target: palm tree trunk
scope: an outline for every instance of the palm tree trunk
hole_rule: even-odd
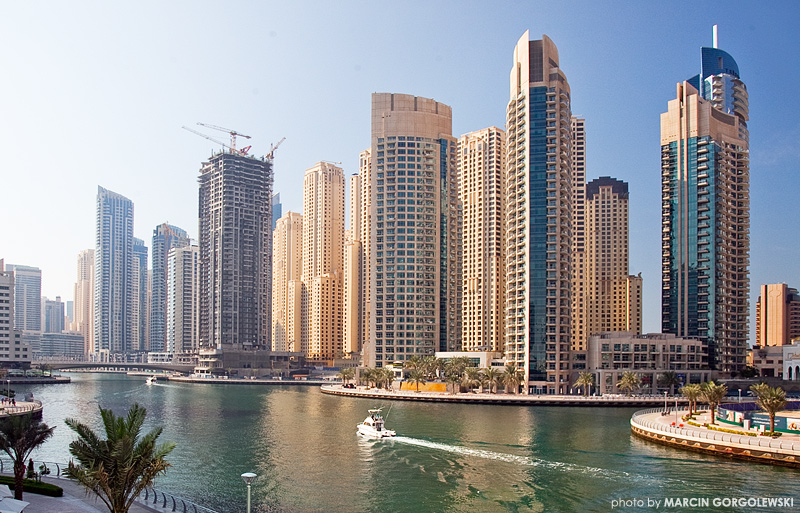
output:
[[[770,432],[774,434],[775,428],[774,430],[775,415],[771,413],[770,416]]]
[[[14,498],[17,500],[23,500],[23,489],[24,487],[23,482],[24,476],[26,469],[24,461],[20,461],[14,460],[14,483],[15,481]]]

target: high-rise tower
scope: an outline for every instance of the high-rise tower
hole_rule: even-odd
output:
[[[306,171],[304,178],[302,246],[303,317],[307,335],[303,336],[302,349],[308,358],[315,360],[331,360],[342,352],[342,298],[345,208],[345,181],[342,169],[330,163],[320,162]]]
[[[72,331],[80,332],[84,339],[84,354],[88,355],[94,353],[93,346],[93,334],[94,324],[93,320],[94,308],[94,275],[95,249],[86,249],[79,253],[77,261],[77,274],[74,289],[74,320],[71,327]]]
[[[641,277],[629,275],[629,195],[627,183],[610,177],[600,177],[585,185],[585,278],[581,284],[585,291],[585,299],[583,309],[586,313],[584,322],[579,325],[586,338],[603,332],[628,331],[641,334]],[[585,338],[580,345],[585,345]]]
[[[134,279],[138,279],[138,271],[135,276],[134,261],[134,206],[132,201],[121,195],[98,186],[97,203],[97,225],[95,255],[94,304],[94,355],[100,361],[107,361],[110,355],[127,353],[134,350],[132,309],[134,300],[138,301],[138,297],[134,297]]]
[[[463,135],[458,142],[458,159],[459,193],[463,214],[462,287],[462,351],[504,351],[505,299],[505,131],[492,127]]]
[[[155,352],[165,351],[166,340],[167,292],[168,258],[169,251],[174,248],[186,247],[190,244],[190,240],[185,230],[163,222],[154,229],[152,240],[152,267],[151,286],[149,350]]]
[[[301,347],[302,299],[302,284],[301,279],[303,256],[302,250],[303,232],[303,215],[291,211],[277,220],[273,238],[273,265],[272,338],[272,349],[276,351],[284,351],[299,352]]]
[[[730,55],[716,47],[716,26],[714,47],[701,49],[701,74],[677,85],[677,97],[668,103],[668,112],[661,114],[662,225],[662,331],[682,337],[697,337],[703,341],[708,351],[710,367],[724,372],[739,372],[744,366],[748,333],[749,263],[749,148],[747,126],[749,111],[746,87],[739,77],[738,65]]]
[[[456,142],[452,135],[452,116],[450,107],[430,99],[403,94],[375,93],[372,97],[372,114],[371,167],[368,185],[372,204],[370,210],[369,333],[364,363],[369,366],[383,366],[397,360],[404,361],[415,355],[432,355],[437,351],[456,350],[460,344],[461,238],[460,215],[457,187]]]
[[[164,349],[167,353],[176,354],[198,351],[199,307],[198,295],[199,291],[199,247],[194,245],[172,247],[168,252],[167,261],[166,299],[167,303],[165,324],[166,338],[166,345]]]
[[[547,36],[531,42],[526,31],[516,45],[510,77],[510,99],[507,109],[507,178],[506,187],[507,209],[506,244],[506,359],[523,373],[525,393],[567,393],[569,386],[571,331],[571,279],[570,252],[572,245],[571,109],[570,88],[564,73],[560,68],[557,47]]]
[[[199,181],[200,310],[199,347],[234,350],[269,349],[270,328],[267,324],[267,311],[271,302],[272,256],[271,204],[273,179],[272,159],[260,159],[233,153],[217,153],[201,167]]]

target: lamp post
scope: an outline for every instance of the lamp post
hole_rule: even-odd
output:
[[[10,381],[11,380],[7,379],[7,397],[10,402]]]
[[[250,513],[251,509],[251,485],[255,478],[257,477],[256,474],[249,472],[241,474],[241,476],[247,486],[247,513]]]
[[[668,407],[667,398],[668,392],[666,391],[664,392],[665,396],[665,410],[664,408],[665,414],[668,412]]]

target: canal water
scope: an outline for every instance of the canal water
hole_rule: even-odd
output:
[[[148,410],[148,428],[164,425],[162,439],[178,443],[169,457],[172,466],[156,487],[222,512],[243,513],[246,506],[246,488],[240,476],[244,471],[258,474],[252,489],[252,512],[365,512],[369,513],[655,511],[648,501],[662,501],[661,511],[683,511],[662,506],[664,498],[719,498],[792,497],[800,510],[796,470],[733,461],[663,447],[630,436],[629,421],[633,408],[528,407],[401,402],[378,404],[373,400],[323,395],[316,387],[190,384],[163,382],[148,386],[141,376],[73,373],[71,385],[16,385],[17,394],[31,392],[44,403],[44,422],[57,427],[54,436],[33,456],[37,460],[67,462],[74,434],[63,421],[75,417],[100,431],[99,405],[122,415],[136,401]],[[356,425],[365,418],[368,408],[383,406],[388,427],[397,431],[397,439],[370,442],[356,436]],[[740,511],[734,508],[711,508],[715,511]]]

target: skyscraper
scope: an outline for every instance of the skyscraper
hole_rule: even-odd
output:
[[[320,162],[307,170],[304,177],[302,247],[303,316],[307,334],[302,339],[302,349],[308,358],[314,360],[330,360],[342,352],[342,301],[345,207],[345,181],[342,169],[330,163]]]
[[[88,355],[94,353],[93,344],[93,336],[94,324],[93,320],[94,308],[94,275],[95,249],[86,249],[79,253],[77,261],[77,275],[74,287],[74,320],[71,329],[82,334],[84,339],[84,354]]]
[[[291,211],[277,221],[273,237],[273,257],[272,347],[274,351],[286,351],[299,352],[301,348],[302,296],[302,284],[301,280],[303,256],[302,249],[303,235],[303,215]]]
[[[493,127],[462,135],[458,142],[458,160],[459,194],[463,212],[462,289],[462,351],[503,351],[505,346],[504,332],[505,314],[505,177],[506,170],[505,132],[498,128]]]
[[[636,334],[641,334],[641,277],[629,275],[629,195],[627,183],[610,177],[600,177],[585,185],[585,279],[581,285],[585,290],[583,310],[586,314],[584,323],[578,323],[586,338],[604,332],[630,331]],[[586,340],[582,340],[580,346],[585,347]]]
[[[98,186],[97,203],[97,222],[95,256],[94,301],[94,355],[100,361],[107,361],[111,355],[128,353],[138,347],[138,339],[133,339],[134,327],[131,312],[139,298],[133,294],[138,288],[138,268],[134,268],[134,206],[132,201],[119,194]]]
[[[267,324],[267,313],[271,298],[272,251],[271,206],[273,175],[272,159],[260,159],[233,153],[217,153],[201,167],[199,181],[200,310],[200,347],[226,350],[269,349],[270,328]]]
[[[0,316],[0,363],[9,364],[19,364],[31,361],[31,353],[28,343],[22,338],[19,330],[14,329],[15,317],[15,273],[4,265],[4,260],[0,257],[0,310],[6,313]]]
[[[149,346],[149,325],[148,321],[149,313],[149,289],[148,250],[142,239],[134,238],[133,255],[133,270],[131,320],[132,329],[131,350],[137,352],[145,352]]]
[[[755,345],[762,347],[783,345],[790,344],[792,340],[800,338],[800,295],[797,289],[788,287],[787,284],[766,284],[761,286],[756,308],[756,338]]]
[[[375,93],[372,97],[372,134],[368,185],[371,199],[369,273],[370,290],[369,333],[364,351],[365,365],[378,367],[415,356],[432,355],[436,352],[459,349],[461,338],[460,305],[461,281],[461,227],[457,186],[456,141],[452,134],[451,107],[430,99],[401,94]]]
[[[572,244],[571,108],[570,90],[565,73],[560,69],[557,47],[547,36],[531,42],[526,31],[515,48],[510,78],[510,99],[507,109],[507,212],[506,356],[507,360],[523,372],[524,393],[567,393],[569,386],[571,331],[571,277],[570,252]]]
[[[668,103],[668,112],[661,114],[662,222],[662,330],[680,337],[699,337],[707,347],[710,367],[723,372],[738,373],[744,366],[748,333],[749,261],[749,148],[747,126],[749,111],[746,87],[739,77],[738,65],[730,55],[716,47],[716,26],[713,47],[701,49],[702,65],[700,74],[677,85],[677,97]]]
[[[167,306],[165,327],[166,331],[166,344],[164,351],[171,354],[177,354],[197,351],[199,319],[199,303],[198,299],[199,285],[199,247],[194,245],[172,247],[169,251],[167,257],[167,269],[166,292]]]
[[[585,343],[590,334],[585,333],[586,323],[585,257],[586,243],[585,227],[586,223],[585,212],[586,146],[585,119],[573,116],[571,121],[572,135],[571,147],[572,167],[572,201],[573,239],[571,255],[572,281],[572,340],[571,349],[581,351],[586,349]]]
[[[65,305],[61,300],[60,295],[54,300],[50,300],[45,297],[42,298],[42,302],[44,306],[43,311],[43,333],[62,333],[65,328]]]
[[[42,332],[42,303],[41,288],[42,274],[39,268],[30,266],[7,264],[6,270],[14,273],[15,292],[14,297],[15,304],[14,313],[14,329],[24,332]]]
[[[167,260],[170,249],[184,247],[190,245],[190,240],[185,230],[163,222],[154,229],[152,241],[152,265],[149,350],[155,352],[164,351],[166,346],[167,284]]]

